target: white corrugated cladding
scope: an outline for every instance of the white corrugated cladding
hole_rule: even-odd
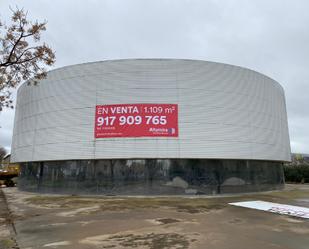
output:
[[[290,147],[284,91],[278,83],[259,73],[241,67],[211,62],[187,60],[151,59],[140,59],[138,60],[119,60],[82,64],[62,68],[48,72],[48,78],[40,82],[38,86],[23,84],[18,91],[12,146],[12,160],[16,162],[54,160],[120,158],[216,158],[290,161]],[[113,104],[127,104],[129,103],[163,103],[179,105],[179,138],[171,138],[94,138],[94,118],[96,105]]]

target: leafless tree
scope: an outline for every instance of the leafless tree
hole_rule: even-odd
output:
[[[40,43],[41,33],[46,30],[47,21],[41,22],[32,22],[27,19],[27,13],[22,9],[12,10],[11,25],[7,25],[0,20],[0,111],[2,111],[4,107],[13,108],[12,94],[12,90],[18,86],[23,81],[28,81],[36,84],[38,80],[42,79],[46,77],[46,66],[50,66],[54,64],[55,60],[55,55],[52,49],[45,43],[37,44]]]
[[[2,161],[2,160],[5,156],[7,153],[6,149],[4,147],[0,147],[0,161]]]

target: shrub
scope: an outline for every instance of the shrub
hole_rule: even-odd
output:
[[[309,183],[309,165],[303,164],[299,164],[301,165],[285,165],[284,168],[285,180],[286,182],[303,183]]]

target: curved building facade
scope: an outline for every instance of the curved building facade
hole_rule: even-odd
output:
[[[35,86],[25,83],[18,89],[12,148],[12,161],[22,163],[22,169],[19,186],[24,189],[54,191],[114,194],[206,194],[253,191],[278,188],[282,187],[284,183],[282,163],[290,160],[290,148],[284,90],[277,82],[264,75],[248,69],[230,65],[205,61],[160,59],[128,59],[81,64],[61,68],[49,72],[47,78]]]

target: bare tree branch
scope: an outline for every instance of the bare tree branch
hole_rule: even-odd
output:
[[[27,13],[22,9],[15,8],[17,10],[12,10],[11,25],[7,26],[0,20],[0,111],[2,111],[4,107],[12,107],[11,93],[13,89],[19,85],[22,81],[26,81],[31,79],[38,80],[43,79],[46,75],[46,66],[50,66],[54,64],[55,60],[55,55],[53,50],[46,44],[34,45],[33,44],[40,42],[41,33],[46,30],[47,21],[41,22],[36,21],[33,23],[27,20]]]

